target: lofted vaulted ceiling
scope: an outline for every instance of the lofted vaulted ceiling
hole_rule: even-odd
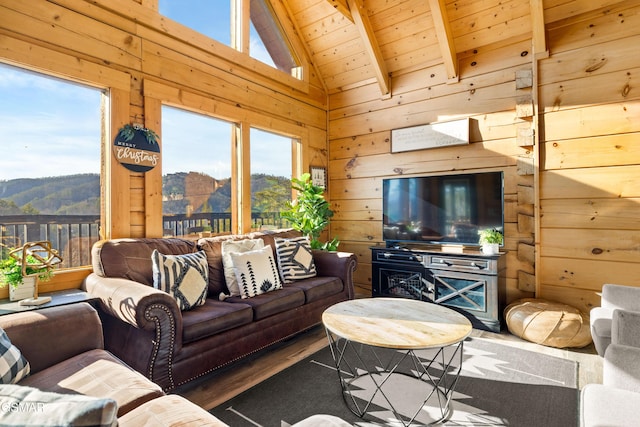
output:
[[[298,34],[307,47],[309,58],[330,94],[377,81],[382,96],[389,96],[392,91],[391,76],[433,66],[442,65],[451,83],[460,79],[458,65],[464,57],[507,44],[531,40],[533,51],[542,55],[546,49],[545,26],[569,17],[605,7],[621,0],[297,0],[284,2]]]

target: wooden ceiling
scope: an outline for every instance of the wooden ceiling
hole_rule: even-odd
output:
[[[581,14],[620,2],[620,0],[297,0],[284,2],[298,34],[306,46],[310,61],[321,78],[329,94],[377,81],[383,97],[390,95],[390,75],[396,75],[440,64],[444,65],[450,82],[459,80],[458,65],[461,58],[484,50],[531,39],[534,51],[545,51],[545,26],[577,14]]]

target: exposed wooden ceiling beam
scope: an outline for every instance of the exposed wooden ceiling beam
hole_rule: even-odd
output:
[[[363,42],[365,49],[375,71],[376,77],[383,97],[390,97],[390,83],[389,74],[373,30],[363,5],[362,0],[346,0],[355,25]]]
[[[448,82],[457,82],[459,79],[458,65],[457,56],[453,39],[452,33],[447,14],[445,0],[428,0],[434,24],[434,27],[447,74]]]
[[[535,58],[545,58],[549,55],[546,44],[546,31],[544,19],[544,13],[543,0],[530,0],[530,12],[532,23],[532,47]]]
[[[354,20],[351,14],[349,7],[347,3],[347,0],[327,0],[333,7],[348,19],[352,22],[354,22]]]

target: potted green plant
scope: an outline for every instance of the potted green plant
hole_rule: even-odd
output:
[[[281,211],[281,217],[289,221],[294,229],[300,231],[309,238],[312,249],[321,249],[329,251],[336,251],[339,244],[339,239],[335,238],[328,242],[323,243],[319,241],[320,234],[326,227],[329,223],[333,213],[324,197],[324,188],[312,184],[310,173],[303,173],[299,179],[292,177],[292,188],[298,191],[298,195],[296,199],[287,203],[287,210]]]
[[[503,234],[499,230],[495,228],[487,229],[478,231],[479,237],[479,242],[482,246],[482,253],[489,255],[493,255],[498,254],[499,250],[499,246],[503,243]]]
[[[42,242],[29,242],[21,247],[11,249],[5,253],[6,257],[0,261],[0,286],[9,286],[9,295],[11,301],[28,299],[27,304],[22,305],[38,305],[47,302],[51,299],[43,296],[38,299],[37,280],[46,281],[53,276],[52,270],[54,265],[63,261],[47,240]]]

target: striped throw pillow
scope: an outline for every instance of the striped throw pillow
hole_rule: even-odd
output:
[[[188,310],[205,303],[208,289],[208,264],[206,255],[204,251],[181,255],[164,255],[155,250],[152,252],[152,263],[154,283],[154,287],[170,294],[175,298],[181,310]]]
[[[317,274],[308,237],[303,236],[294,238],[275,238],[275,242],[277,254],[279,271],[284,283],[290,283],[302,279],[313,277]]]

